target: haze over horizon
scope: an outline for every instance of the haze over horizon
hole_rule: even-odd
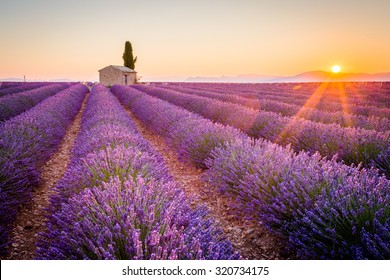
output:
[[[252,75],[291,76],[304,72],[317,70],[330,71],[334,64],[340,65],[344,73],[373,73],[390,72],[390,58],[386,55],[390,47],[390,20],[388,16],[390,1],[377,0],[369,1],[296,1],[278,0],[274,1],[250,0],[179,1],[175,0],[163,1],[95,1],[87,0],[51,1],[3,0],[0,12],[1,36],[0,53],[0,78],[23,77],[30,79],[53,79],[66,78],[74,80],[98,80],[98,70],[108,65],[123,65],[122,55],[125,41],[130,40],[138,60],[135,70],[146,80],[165,77],[222,76]]]

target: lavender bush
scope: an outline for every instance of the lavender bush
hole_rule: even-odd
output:
[[[267,225],[271,230],[288,238],[292,247],[296,250],[301,258],[350,259],[368,258],[373,259],[385,259],[390,257],[388,248],[390,244],[389,226],[390,210],[389,181],[375,171],[351,167],[341,164],[334,159],[328,161],[317,153],[311,156],[303,152],[297,154],[289,150],[268,142],[248,140],[238,141],[215,150],[207,162],[207,178],[223,192],[237,198],[244,214],[257,214],[259,220]]]
[[[88,89],[82,85],[75,85],[45,100],[32,109],[18,116],[0,124],[0,191],[2,198],[2,205],[0,208],[0,224],[3,228],[2,236],[7,236],[14,220],[16,216],[17,208],[20,204],[27,202],[30,198],[32,189],[39,184],[40,178],[39,168],[51,155],[58,147],[62,138],[65,134],[67,127],[79,110],[83,99]],[[1,239],[0,248],[1,253],[5,253],[8,244],[10,240],[5,237]]]
[[[22,83],[18,82],[0,82],[0,93],[5,89],[6,89],[19,86],[23,85]]]
[[[304,258],[361,259],[390,259],[390,210],[389,206],[390,200],[390,182],[365,170],[361,171],[351,172],[350,176],[340,179],[337,185],[333,184],[323,190],[312,207],[304,209],[301,217],[290,224],[294,231],[290,233],[290,239],[298,249],[298,253]]]
[[[109,146],[96,152],[92,152],[76,161],[69,166],[64,176],[57,185],[56,189],[59,195],[53,197],[51,201],[51,206],[52,212],[58,211],[62,203],[66,203],[71,196],[80,192],[84,189],[94,186],[99,186],[105,182],[109,182],[114,175],[123,181],[141,176],[146,182],[150,179],[156,179],[164,182],[170,179],[167,169],[161,156],[155,154],[150,151],[141,150],[135,146],[130,146],[122,145],[111,147]]]
[[[49,218],[48,231],[42,235],[38,243],[38,259],[238,259],[240,254],[233,252],[230,242],[225,240],[203,207],[192,209],[182,190],[177,187],[168,172],[163,160],[135,129],[134,125],[114,96],[104,86],[94,86],[88,99],[81,126],[82,130],[75,143],[72,160],[64,177],[56,186],[56,193],[51,199],[51,204],[48,210]],[[89,138],[97,138],[92,141],[83,141]],[[106,133],[99,133],[102,128]]]
[[[77,137],[73,146],[71,162],[63,178],[59,182],[56,187],[58,194],[51,199],[51,212],[57,211],[61,203],[65,203],[73,194],[76,194],[86,188],[99,185],[110,180],[112,176],[117,176],[123,180],[141,174],[147,179],[149,173],[154,178],[163,179],[167,171],[165,167],[163,158],[155,152],[148,142],[137,132],[135,126],[127,114],[113,95],[109,94],[108,90],[102,86],[95,86],[89,95],[83,115],[81,125],[81,131]]]
[[[205,90],[210,92],[223,93],[226,95],[234,95],[255,100],[262,100],[266,99],[291,104],[297,105],[301,107],[317,109],[323,112],[337,112],[346,111],[347,114],[362,115],[369,117],[377,117],[381,118],[390,115],[389,100],[388,96],[389,88],[389,82],[385,83],[274,83],[254,84],[198,83],[192,84],[184,83],[174,84],[175,86],[200,90]]]
[[[141,120],[150,125],[152,129],[168,138],[171,145],[175,147],[178,151],[180,158],[191,161],[198,167],[205,168],[205,161],[214,148],[225,145],[225,143],[235,139],[245,137],[242,133],[235,129],[218,124],[215,124],[197,115],[189,113],[188,111],[180,109],[164,101],[150,97],[131,88],[115,85],[110,90],[118,97],[120,101],[132,107],[133,113],[137,115]],[[148,106],[143,105],[148,103]]]
[[[374,165],[382,172],[386,175],[387,178],[390,178],[390,168],[389,170],[390,162],[390,145],[387,150],[382,152],[374,161]]]
[[[94,92],[89,97],[83,117],[81,127],[81,132],[74,144],[73,153],[75,159],[82,158],[91,152],[96,151],[110,147],[114,147],[117,145],[122,145],[136,147],[144,151],[152,151],[150,144],[144,139],[140,135],[136,130],[135,126],[114,96],[107,94],[106,89],[96,86]]]
[[[187,94],[183,94],[175,91],[148,86],[138,85],[131,86],[145,92],[150,95],[155,96],[200,114],[205,117],[223,124],[232,126],[245,132],[250,136],[257,138],[261,137],[283,145],[291,144],[292,148],[296,151],[305,150],[311,153],[319,152],[322,155],[330,158],[337,154],[341,160],[348,164],[354,163],[357,164],[361,162],[366,166],[371,166],[377,157],[385,151],[390,144],[390,131],[385,133],[361,129],[349,128],[343,128],[335,124],[323,124],[312,122],[298,118],[294,119],[281,116],[275,113],[269,112],[257,112],[251,109],[243,107],[239,105]]]
[[[279,113],[284,116],[293,117],[293,116],[317,122],[328,124],[335,123],[345,127],[355,127],[373,130],[382,131],[384,132],[390,130],[390,119],[383,116],[379,117],[373,116],[369,117],[367,116],[350,114],[342,111],[333,112],[323,111],[309,107],[304,107],[293,104],[265,98],[250,99],[233,94],[227,94],[190,88],[182,86],[174,86],[164,86],[163,87],[181,92],[205,97],[233,103],[257,110]]]
[[[222,240],[218,242],[219,233],[215,231],[210,222],[200,208],[195,211],[189,207],[183,194],[172,182],[162,183],[151,181],[147,183],[140,177],[124,181],[114,177],[110,182],[104,183],[101,188],[97,187],[86,189],[78,195],[72,197],[67,204],[63,204],[61,211],[53,215],[52,220],[58,226],[51,228],[48,237],[51,243],[46,245],[45,258],[58,259],[191,259],[233,259],[238,257],[231,249],[230,243]],[[75,226],[69,229],[70,224]]]
[[[230,138],[222,145],[216,145],[209,155],[204,157],[204,164],[208,169],[206,175],[211,184],[218,188],[226,195],[230,195],[239,202],[239,208],[242,214],[254,214],[259,221],[266,224],[271,230],[285,237],[302,258],[349,259],[369,258],[374,259],[390,259],[388,248],[390,243],[389,235],[390,201],[389,192],[390,182],[376,171],[342,164],[335,157],[329,160],[317,153],[295,152],[288,146],[283,147],[264,140],[256,140],[238,135]],[[169,122],[168,128],[166,122],[152,121],[156,119],[163,120],[169,115],[184,114],[184,110],[151,97],[144,96],[138,91],[132,88],[121,86],[115,86],[110,90],[142,120],[146,120],[153,130],[161,133],[167,141],[171,141],[170,134],[165,131],[176,131],[184,136],[187,131],[204,131],[206,123],[200,121],[199,116],[188,113],[182,122]],[[182,136],[172,143],[177,146],[187,147],[186,138]],[[178,129],[192,117],[192,128]],[[164,130],[157,127],[162,123]]]
[[[0,97],[2,97],[8,95],[25,91],[29,91],[35,89],[49,85],[55,84],[56,83],[42,82],[29,82],[25,83],[17,82],[12,82],[8,83],[5,82],[1,83],[0,92]],[[67,82],[68,86],[70,86],[69,82],[68,84]]]
[[[44,86],[35,89],[29,90],[2,97],[0,97],[0,122],[11,118],[31,108],[43,100],[68,87],[69,85],[65,83],[56,83]]]

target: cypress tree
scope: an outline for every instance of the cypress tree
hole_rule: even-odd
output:
[[[128,41],[126,41],[125,44],[125,49],[122,57],[124,61],[124,66],[128,67],[129,68],[134,70],[136,61],[137,61],[137,57],[134,58],[133,55],[133,51],[131,43]]]

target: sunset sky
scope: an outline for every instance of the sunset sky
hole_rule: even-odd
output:
[[[134,54],[138,56],[136,69],[144,80],[172,77],[238,75],[243,74],[292,75],[311,70],[321,70],[330,71],[333,65],[339,64],[344,72],[364,72],[369,73],[390,72],[390,0],[339,0],[335,1],[299,0],[144,0],[60,0],[2,0],[0,6],[0,78],[22,77],[26,75],[27,79],[46,79],[67,78],[77,80],[98,80],[98,70],[110,64],[123,65],[122,55],[125,41],[129,40],[133,43]]]

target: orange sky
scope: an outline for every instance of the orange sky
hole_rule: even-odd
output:
[[[79,80],[98,80],[98,69],[110,64],[123,65],[122,55],[125,41],[130,40],[138,59],[136,69],[143,78],[160,77],[215,76],[249,74],[292,75],[311,70],[330,70],[333,64],[339,64],[344,72],[390,72],[390,32],[389,1],[378,0],[366,1],[309,1],[303,0],[291,1],[241,0],[233,1],[212,0],[183,1],[175,0],[160,1],[154,0],[144,1],[120,0],[108,1],[76,0],[60,1],[38,0],[2,0],[0,12],[0,78],[21,77],[25,74],[28,79],[44,79],[67,78]]]

